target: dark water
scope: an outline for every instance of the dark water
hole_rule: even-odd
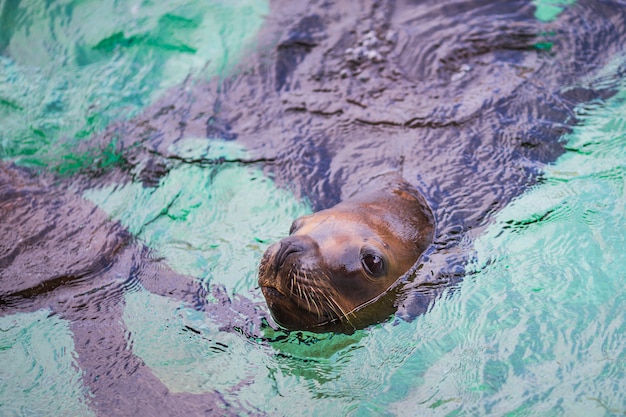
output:
[[[209,3],[177,1],[160,4],[22,3],[0,2],[0,121],[0,269],[0,413],[6,415],[417,415],[623,415],[626,411],[624,360],[625,343],[624,172],[626,130],[624,98],[626,6],[617,2],[484,1],[321,3]],[[267,245],[285,235],[294,216],[338,203],[378,174],[396,170],[422,191],[436,212],[437,238],[418,274],[406,286],[396,318],[351,335],[284,333],[273,325],[256,284],[256,264]]]

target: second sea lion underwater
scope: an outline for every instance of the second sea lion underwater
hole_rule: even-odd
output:
[[[410,275],[424,252],[432,242],[435,229],[435,221],[432,211],[419,191],[395,174],[376,186],[360,192],[332,207],[294,220],[287,237],[269,247],[262,258],[259,268],[259,284],[274,320],[280,325],[290,330],[307,330],[316,332],[333,331],[350,332],[383,320],[394,313],[394,303],[378,302],[405,277]]]

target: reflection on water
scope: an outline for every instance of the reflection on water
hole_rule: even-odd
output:
[[[65,3],[7,3],[1,6],[0,157],[0,211],[4,240],[0,245],[0,415],[236,414],[241,415],[527,415],[620,415],[626,413],[624,387],[626,285],[624,166],[626,158],[625,22],[617,4],[540,0],[507,4],[481,1],[420,2],[398,1],[395,15],[386,2],[362,6],[278,4],[265,22],[278,52],[228,78],[240,50],[258,31],[269,6],[255,2]],[[399,170],[426,192],[440,222],[438,241],[422,271],[464,274],[461,285],[444,289],[427,313],[408,321],[398,318],[349,335],[285,332],[273,327],[255,282],[257,262],[267,245],[285,235],[293,218],[345,196],[376,170]],[[216,73],[226,80],[201,82]]]

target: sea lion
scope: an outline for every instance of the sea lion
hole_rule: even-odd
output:
[[[363,317],[358,313],[379,299],[403,276],[409,272],[432,241],[435,227],[432,211],[423,196],[404,180],[395,177],[385,181],[382,188],[357,194],[331,208],[298,218],[292,224],[289,236],[269,247],[262,258],[259,268],[259,284],[273,317],[278,324],[290,330],[328,331],[333,330],[349,331],[364,327],[393,313],[385,310]]]

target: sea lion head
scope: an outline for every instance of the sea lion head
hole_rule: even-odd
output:
[[[290,330],[326,331],[347,326],[353,329],[364,327],[372,323],[359,320],[359,310],[377,300],[417,263],[420,256],[431,242],[434,230],[433,215],[427,203],[417,190],[401,179],[390,183],[383,189],[359,194],[328,209],[298,218],[292,224],[289,236],[268,248],[263,257],[259,269],[259,283],[273,317],[278,324]]]

